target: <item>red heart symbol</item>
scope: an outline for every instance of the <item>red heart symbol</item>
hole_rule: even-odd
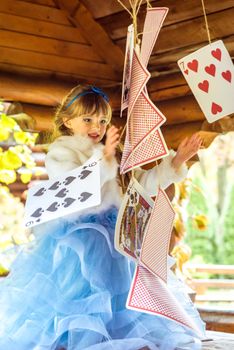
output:
[[[228,69],[226,72],[222,72],[222,74],[223,78],[229,82],[231,82],[231,80],[232,76],[230,71]]]
[[[216,50],[212,50],[211,53],[213,57],[220,61],[221,61],[221,51],[218,47]]]
[[[203,91],[207,93],[208,93],[209,86],[209,82],[206,80],[204,80],[204,81],[198,84],[198,87]]]
[[[206,66],[205,69],[205,71],[209,74],[213,76],[215,76],[216,68],[214,64],[209,65],[211,66]]]
[[[189,73],[188,69],[183,72],[187,75],[189,74]]]
[[[190,62],[187,64],[188,68],[195,72],[197,72],[198,68],[198,62],[195,58],[194,60]]]
[[[222,112],[222,107],[219,105],[213,102],[212,105],[211,110],[213,115],[214,113],[216,115],[218,113]]]

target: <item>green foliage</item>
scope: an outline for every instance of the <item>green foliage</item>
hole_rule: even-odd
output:
[[[186,212],[186,233],[185,240],[192,250],[192,257],[191,261],[195,263],[223,264],[234,265],[234,204],[233,151],[231,144],[233,137],[229,135],[226,139],[222,138],[218,140],[211,150],[202,156],[200,165],[196,163],[196,168],[191,170],[192,183],[189,189],[188,199],[185,206]],[[206,217],[206,224],[199,228],[195,223],[195,216]]]

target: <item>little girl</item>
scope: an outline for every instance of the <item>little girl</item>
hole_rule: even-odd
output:
[[[116,218],[121,200],[122,193],[117,176],[118,164],[115,157],[120,136],[117,127],[109,126],[111,118],[111,110],[107,97],[100,89],[90,86],[76,86],[65,98],[56,113],[55,122],[56,140],[50,145],[46,160],[46,166],[50,180],[80,166],[95,154],[100,161],[101,171],[101,189],[102,201],[100,205],[35,227],[33,232],[37,239],[29,248],[18,256],[12,267],[11,274],[0,283],[0,350],[118,350],[159,349],[170,350],[178,348],[183,349],[200,349],[200,343],[192,331],[168,319],[126,309],[125,305],[134,270],[134,264],[114,249],[114,235]],[[161,162],[159,166],[148,171],[140,170],[135,171],[135,177],[151,196],[155,195],[158,187],[166,188],[173,182],[182,180],[186,173],[185,161],[195,155],[201,144],[200,138],[196,135],[180,143],[177,153],[171,151],[169,156]],[[186,310],[197,324],[198,328],[203,332],[203,324],[189,299],[174,276],[169,283]]]

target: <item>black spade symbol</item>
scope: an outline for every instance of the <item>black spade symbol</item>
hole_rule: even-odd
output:
[[[46,191],[46,189],[45,188],[41,188],[33,195],[35,196],[39,196],[43,195]]]
[[[31,216],[37,218],[41,216],[44,211],[42,208],[38,208],[32,215],[31,213]]]
[[[72,198],[68,197],[69,198],[65,198],[63,203],[62,204],[64,207],[65,208],[69,207],[75,200],[76,199]]]
[[[56,211],[60,205],[59,206],[58,202],[54,202],[45,210],[52,212]]]
[[[89,176],[92,172],[92,171],[87,170],[83,170],[78,177],[82,180]]]
[[[65,188],[64,188],[58,192],[55,196],[58,197],[62,198],[66,196],[66,195],[69,191]]]
[[[50,188],[49,186],[49,190],[54,190],[58,189],[61,184],[59,181],[56,181]]]
[[[66,178],[63,182],[64,185],[68,185],[77,178],[73,176],[70,176]]]
[[[79,202],[85,202],[91,195],[92,197],[92,193],[87,192],[83,192],[79,195],[81,196],[77,199],[81,201]]]

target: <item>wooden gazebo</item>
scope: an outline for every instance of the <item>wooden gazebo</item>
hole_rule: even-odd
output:
[[[42,131],[50,129],[55,106],[69,89],[80,82],[88,82],[99,86],[109,93],[115,117],[119,116],[122,74],[127,27],[131,22],[130,16],[116,0],[105,1],[101,0],[0,0],[0,98],[10,101],[16,101],[21,103],[23,111],[36,120],[36,130]],[[147,86],[152,99],[167,117],[167,121],[162,130],[168,146],[176,148],[182,138],[202,129],[207,131],[221,131],[203,123],[205,118],[181,73],[177,64],[178,59],[209,43],[201,0],[159,0],[150,2],[152,6],[163,7],[168,7],[169,11],[152,54],[148,68],[153,75]],[[228,0],[222,1],[214,0],[205,1],[205,8],[212,42],[222,38],[231,56],[234,56],[234,0]],[[138,20],[140,33],[145,15],[146,1],[143,1]],[[203,134],[205,145],[216,135],[208,132]],[[124,0],[124,4],[129,7],[128,0]]]
[[[130,16],[116,0],[0,0],[0,99],[20,104],[23,111],[35,120],[35,131],[43,132],[51,129],[54,109],[63,96],[74,86],[81,82],[94,84],[104,89],[110,97],[114,113],[114,120],[118,125],[125,122],[119,117],[125,45],[127,28],[131,21]],[[168,120],[161,129],[169,148],[176,148],[181,140],[200,130],[206,147],[218,133],[224,130],[234,130],[233,122],[229,119],[209,125],[177,65],[177,60],[208,44],[207,30],[201,0],[151,0],[150,4],[155,7],[168,7],[169,11],[151,56],[148,68],[152,75],[147,85],[151,99],[164,114]],[[234,0],[205,0],[204,5],[212,41],[222,39],[233,59],[234,57]],[[138,17],[138,27],[141,32],[145,15],[146,1],[144,0]],[[125,5],[129,6],[128,0],[121,0]],[[212,348],[207,345],[204,349]]]

